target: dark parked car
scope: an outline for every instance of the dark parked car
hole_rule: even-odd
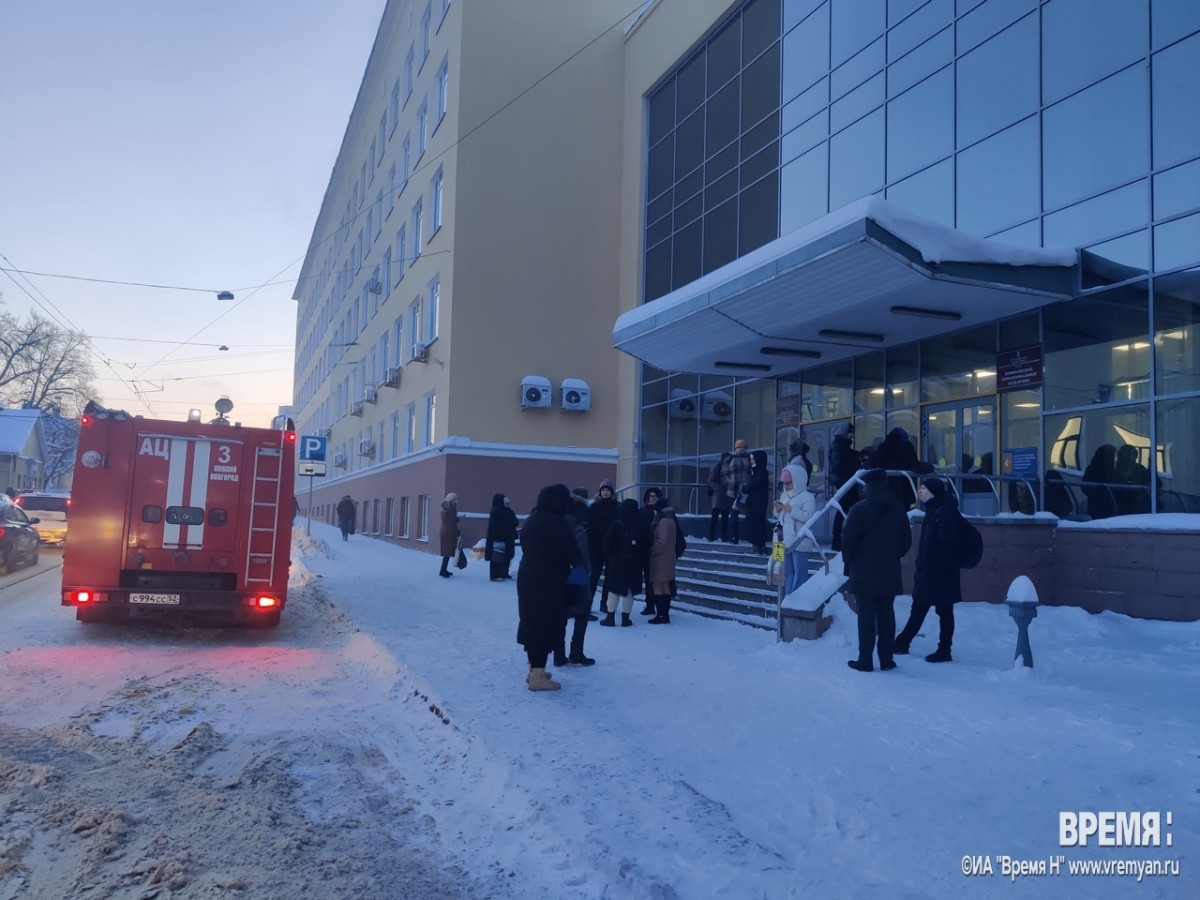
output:
[[[9,573],[22,563],[33,565],[37,563],[39,548],[39,533],[34,526],[40,519],[27,516],[23,510],[5,496],[0,498],[0,568]]]

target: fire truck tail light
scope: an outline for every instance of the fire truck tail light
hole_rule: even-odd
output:
[[[263,595],[256,598],[255,601],[255,605],[259,608],[272,608],[278,605],[278,601],[275,597]]]

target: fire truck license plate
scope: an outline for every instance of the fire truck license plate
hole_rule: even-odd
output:
[[[144,604],[177,605],[180,603],[180,595],[174,594],[136,593],[129,594],[129,603]]]

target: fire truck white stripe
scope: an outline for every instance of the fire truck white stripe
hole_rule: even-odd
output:
[[[187,466],[187,455],[190,442],[185,440],[173,439],[170,441],[168,477],[165,504],[167,508],[174,506],[182,506],[185,475]],[[180,525],[164,522],[163,547],[178,547],[180,542]]]
[[[208,485],[211,444],[205,441],[195,442],[194,456],[192,469],[190,506],[206,510],[207,491]],[[203,546],[204,528],[203,522],[198,525],[189,526],[186,535],[188,544],[198,548]]]

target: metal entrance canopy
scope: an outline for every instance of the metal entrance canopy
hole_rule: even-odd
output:
[[[772,377],[999,319],[1076,296],[1079,283],[1078,252],[1023,248],[971,236],[912,214],[878,197],[862,199],[784,236],[664,296],[620,315],[612,332],[615,347],[663,371]]]

